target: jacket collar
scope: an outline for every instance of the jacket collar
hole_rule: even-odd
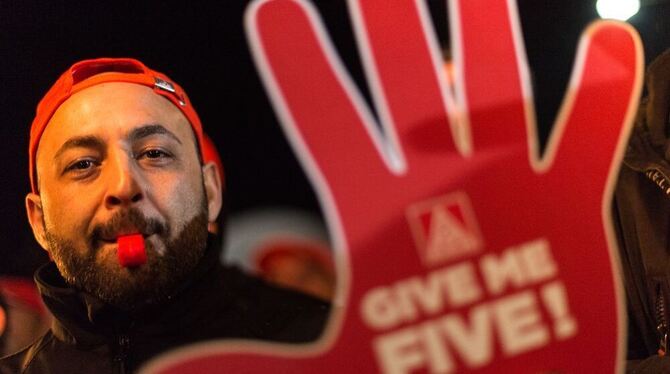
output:
[[[158,305],[147,305],[134,312],[123,311],[106,303],[92,295],[67,284],[53,262],[45,264],[36,271],[35,278],[39,291],[46,306],[54,317],[52,331],[57,338],[67,343],[85,347],[90,347],[113,342],[119,334],[140,325],[150,329],[152,324],[160,324],[162,320],[173,320],[185,312],[183,305],[192,305],[199,300],[183,300],[189,298],[190,291],[195,288],[208,287],[209,279],[220,270],[220,247],[212,244],[216,242],[210,234],[207,248],[202,258],[187,280],[180,285],[166,300]]]

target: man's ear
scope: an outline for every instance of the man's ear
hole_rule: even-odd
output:
[[[42,247],[44,249],[48,251],[47,242],[45,236],[45,227],[43,210],[40,196],[31,192],[26,197],[26,207],[28,219],[32,229],[35,238]]]
[[[220,175],[214,162],[207,162],[202,168],[205,190],[207,199],[208,215],[208,222],[216,222],[217,218],[221,211],[223,198],[223,188]]]

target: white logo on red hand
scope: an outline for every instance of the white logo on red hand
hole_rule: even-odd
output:
[[[484,245],[474,212],[467,196],[463,191],[409,206],[407,213],[408,220],[414,237],[419,255],[425,266],[434,266],[447,261],[460,259],[475,255],[481,251]]]

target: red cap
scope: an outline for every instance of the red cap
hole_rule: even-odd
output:
[[[38,193],[36,173],[36,155],[40,139],[49,121],[60,105],[76,92],[95,85],[108,82],[124,82],[140,84],[152,88],[154,92],[168,99],[181,110],[190,123],[196,136],[204,161],[205,157],[203,146],[203,132],[200,120],[183,89],[162,73],[152,70],[136,59],[126,58],[100,58],[77,62],[62,74],[38,104],[35,117],[31,126],[29,149],[29,168],[32,192]]]

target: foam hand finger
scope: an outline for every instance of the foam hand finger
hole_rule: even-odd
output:
[[[381,137],[362,98],[337,57],[314,8],[307,1],[275,0],[254,2],[247,11],[246,20],[250,44],[257,57],[257,65],[285,131],[294,148],[301,150],[300,155],[306,155],[305,162],[332,182],[330,188],[349,193],[353,183],[332,177],[347,172],[354,181],[371,174],[383,179],[387,172],[387,166],[393,162],[385,158],[386,153],[383,145],[378,141]],[[283,19],[281,23],[274,20]]]
[[[529,79],[515,5],[506,0],[461,0],[451,2],[450,10],[460,18],[460,22],[454,24],[453,28],[459,31],[460,39],[455,40],[454,47],[455,62],[460,79],[456,80],[459,104],[467,111],[472,134],[472,141],[476,149],[482,151],[492,148],[515,148],[519,152],[526,153],[528,141],[527,128],[529,116],[532,111],[532,95],[528,86]]]
[[[641,84],[640,72],[643,64],[641,42],[629,26],[613,22],[600,22],[589,27],[582,37],[579,45],[575,64],[564,102],[549,142],[546,161],[550,163],[556,146],[558,151],[551,173],[563,174],[565,178],[576,175],[589,175],[589,178],[580,178],[580,183],[600,194],[605,186],[605,179],[613,176],[608,170],[615,170],[619,167],[620,159],[612,157],[616,149],[623,149],[630,133],[631,124],[636,114]],[[603,152],[593,153],[594,145]]]

